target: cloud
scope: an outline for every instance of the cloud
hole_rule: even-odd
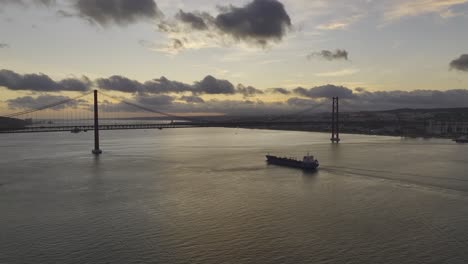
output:
[[[319,25],[319,26],[316,27],[321,30],[334,30],[343,29],[347,28],[350,24],[347,22],[335,21],[328,23]]]
[[[450,66],[451,69],[468,72],[468,54],[463,54],[458,58],[451,61]]]
[[[201,97],[195,96],[183,96],[179,98],[181,100],[186,102],[187,103],[205,103],[205,102]]]
[[[287,101],[288,106],[289,105],[303,107],[309,107],[314,104],[318,102],[317,101],[312,99],[307,99],[295,97],[291,98],[290,97]]]
[[[10,47],[9,44],[4,43],[0,43],[0,48],[9,48]]]
[[[337,97],[337,96],[341,98],[353,98],[354,96],[353,92],[351,89],[341,86],[337,86],[329,84],[327,85],[319,86],[308,89],[307,89],[300,87],[294,89],[294,92],[305,97],[314,98],[328,98]]]
[[[367,89],[360,87],[358,87],[353,90],[359,93],[360,92],[365,92],[366,90]]]
[[[127,25],[145,19],[154,19],[161,15],[161,13],[153,0],[77,0],[75,6],[81,17],[88,19],[92,22],[97,23],[104,26],[113,23],[120,25]]]
[[[345,69],[337,71],[329,72],[316,73],[315,76],[322,77],[336,77],[352,75],[359,72],[361,70],[357,69]]]
[[[224,11],[215,18],[215,23],[218,28],[225,33],[232,35],[236,39],[256,42],[261,45],[265,45],[269,40],[278,41],[282,39],[291,25],[291,20],[282,3],[275,0],[254,0],[243,7],[233,7],[235,6],[226,7]]]
[[[284,101],[274,102],[264,102],[260,100],[224,100],[212,99],[208,101],[200,100],[195,103],[190,103],[192,99],[186,98],[178,100],[190,102],[186,103],[174,102],[171,98],[147,96],[150,99],[141,99],[145,97],[140,95],[135,97],[134,101],[140,104],[144,104],[150,109],[168,111],[172,113],[186,113],[193,112],[218,113],[232,115],[271,115],[278,114],[293,113],[302,109],[318,106],[311,112],[317,112],[330,111],[331,107],[331,102],[330,98],[336,96],[340,97],[340,108],[343,111],[371,111],[388,110],[406,108],[421,108],[419,109],[440,108],[467,107],[468,97],[468,90],[449,90],[445,91],[429,90],[401,91],[378,91],[372,92],[361,89],[355,93],[349,88],[331,85],[327,85],[309,89],[299,88],[296,92],[301,96],[289,98],[285,96]]]
[[[20,4],[24,3],[20,0],[0,0],[0,4],[4,5],[9,4]]]
[[[353,99],[348,101],[348,109],[365,110],[387,110],[401,108],[442,108],[467,107],[468,95],[468,90],[455,89],[446,91],[428,90],[400,91],[386,91],[366,92],[362,92],[356,95]]]
[[[144,95],[138,95],[136,98],[136,102],[143,105],[163,106],[167,106],[172,104],[175,99],[174,97],[166,95],[150,95],[152,96]]]
[[[76,16],[75,14],[65,10],[59,9],[61,10],[57,10],[56,12],[57,16],[65,18],[75,17]]]
[[[175,113],[191,113],[195,112],[227,114],[228,115],[242,115],[246,116],[257,115],[268,115],[284,113],[293,109],[298,109],[293,106],[292,107],[281,103],[268,103],[258,100],[221,100],[214,99],[201,103],[193,104],[179,103],[175,103],[168,108],[168,111]]]
[[[139,42],[138,42],[141,46],[153,51],[157,51],[173,55],[177,54],[181,51],[185,49],[185,45],[183,41],[179,39],[175,38],[172,38],[169,43],[161,44],[145,40],[139,40]]]
[[[468,0],[399,0],[386,11],[384,15],[386,21],[390,21],[397,20],[403,17],[420,16],[418,15],[431,14],[435,13],[443,17],[447,17],[447,14],[451,14],[451,8],[464,4],[468,3]]]
[[[0,0],[0,4],[3,5],[10,4],[14,4],[22,6],[26,6],[29,4],[34,4],[47,6],[51,6],[57,3],[56,2],[55,0]]]
[[[70,100],[71,98],[66,96],[46,95],[41,95],[37,97],[26,96],[8,100],[6,101],[10,109],[33,109],[56,103],[58,102]],[[52,107],[51,109],[58,110],[70,107],[75,107],[85,102],[81,100],[74,100],[69,102]]]
[[[217,79],[210,75],[208,75],[201,81],[194,84],[194,88],[193,92],[196,94],[204,93],[205,94],[234,94],[237,92],[236,91],[233,84],[226,80],[223,80]]]
[[[54,5],[56,4],[56,0],[35,0],[34,2],[48,6]]]
[[[166,77],[162,77],[160,78],[145,82],[144,85],[145,89],[144,92],[152,94],[169,93],[178,93],[189,92],[193,91],[193,87],[191,85],[176,81],[172,81],[166,78]]]
[[[91,80],[85,76],[83,76],[82,79],[71,78],[67,78],[60,81],[58,83],[61,88],[61,90],[66,91],[85,91],[89,90],[92,84]]]
[[[341,100],[343,110],[348,111],[377,110],[387,110],[403,108],[441,108],[468,107],[468,90],[457,89],[442,91],[435,90],[393,91],[379,91],[371,92],[361,88],[355,88],[356,93],[347,87],[331,85],[325,85],[307,89],[299,87],[294,90],[295,93],[308,99],[296,97],[288,99],[288,104],[293,105],[309,105],[319,100],[327,99],[338,96]]]
[[[100,78],[95,81],[97,86],[100,88],[107,90],[111,90],[129,93],[135,93],[140,92],[144,90],[144,85],[139,82],[135,80],[132,80],[122,76],[116,75],[115,75],[108,78]]]
[[[444,91],[430,90],[400,91],[370,91],[359,87],[352,89],[347,87],[330,84],[306,88],[299,87],[291,91],[280,87],[267,89],[266,93],[275,93],[284,96],[275,96],[276,102],[263,102],[259,96],[266,92],[254,87],[240,84],[236,85],[227,80],[219,79],[209,75],[199,81],[189,84],[162,77],[143,82],[118,75],[98,79],[92,81],[85,77],[55,80],[44,74],[19,74],[9,70],[0,70],[0,86],[13,90],[24,90],[44,92],[75,91],[89,91],[91,87],[97,87],[105,90],[118,91],[131,94],[135,103],[149,106],[157,110],[161,107],[166,111],[177,112],[210,112],[236,114],[282,113],[310,106],[314,104],[325,103],[321,111],[328,107],[327,101],[332,97],[340,97],[342,104],[342,109],[349,111],[374,110],[386,110],[402,108],[468,107],[468,90],[448,90]],[[36,97],[27,96],[5,101],[10,108],[33,108],[68,98],[66,97]],[[249,98],[242,100],[207,100],[200,96],[207,95],[241,95]],[[464,71],[466,70],[461,62],[466,62],[466,54],[456,59],[452,66]],[[212,98],[216,96],[208,96]]]
[[[272,93],[282,94],[283,95],[287,95],[291,94],[291,91],[288,90],[284,88],[269,88],[268,91]]]
[[[211,21],[212,17],[207,13],[198,13],[184,12],[183,10],[179,10],[179,11],[176,16],[176,19],[180,20],[182,22],[187,24],[192,28],[198,30],[207,30],[208,26],[206,20],[210,19]]]
[[[116,75],[108,78],[101,78],[96,80],[95,82],[98,87],[107,90],[111,90],[129,93],[148,94],[179,93],[191,92],[193,94],[219,94],[252,93],[254,92],[259,93],[260,91],[252,87],[248,87],[238,86],[244,89],[235,89],[235,86],[227,80],[217,79],[210,75],[207,76],[203,79],[192,84],[186,84],[181,82],[169,80],[165,77],[144,82],[144,83],[121,76]]]
[[[273,43],[279,42],[285,37],[292,25],[291,20],[282,3],[276,0],[254,0],[242,7],[228,6],[218,7],[220,13],[214,16],[206,12],[186,12],[180,9],[173,19],[168,19],[161,21],[158,25],[159,31],[168,34],[168,39],[178,39],[184,48],[191,49],[196,49],[217,46],[229,46],[240,42],[244,44],[263,47],[264,48]],[[156,50],[173,54],[179,51],[171,48],[174,45],[170,44],[165,48]]]
[[[320,30],[325,30],[329,31],[334,30],[344,30],[363,17],[363,15],[361,14],[356,14],[354,15],[347,17],[349,18],[340,19],[325,23],[318,25],[316,28]]]
[[[245,86],[241,84],[240,83],[237,87],[236,92],[241,94],[245,97],[250,97],[254,96],[258,94],[263,94],[263,91],[262,91],[251,86]]]
[[[42,73],[38,74],[26,74],[22,75],[9,70],[2,69],[4,70],[0,70],[0,85],[10,90],[18,90],[41,91],[55,92],[62,91],[85,91],[89,90],[91,85],[91,81],[86,77],[82,77],[82,79],[72,78],[68,78],[57,82],[53,80],[48,76]]]
[[[319,52],[313,52],[308,55],[307,56],[308,59],[313,59],[311,58],[317,57],[325,59],[330,61],[335,60],[348,60],[348,53],[346,50],[336,49],[335,51],[325,50],[323,50]]]

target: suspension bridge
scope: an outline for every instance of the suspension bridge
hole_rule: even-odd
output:
[[[70,132],[75,133],[93,131],[94,135],[94,154],[101,154],[99,143],[100,138],[99,131],[106,130],[162,129],[173,128],[208,127],[235,127],[248,128],[290,126],[302,125],[304,121],[296,120],[292,117],[304,114],[325,105],[327,101],[297,112],[260,120],[251,121],[241,120],[209,120],[198,117],[176,115],[154,109],[110,95],[98,90],[94,90],[73,98],[69,98],[29,109],[5,115],[3,117],[19,119],[24,121],[24,125],[4,128],[0,128],[0,134],[14,133]],[[316,125],[331,126],[331,142],[336,143],[340,142],[339,133],[340,129],[339,112],[339,97],[333,97],[331,120],[322,120],[312,121]]]

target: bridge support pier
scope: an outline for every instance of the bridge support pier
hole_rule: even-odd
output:
[[[340,142],[339,133],[339,125],[340,127],[339,118],[339,98],[337,97],[333,97],[333,101],[332,118],[332,134],[331,139],[330,139],[332,143],[338,143]]]
[[[93,150],[92,151],[93,154],[97,155],[102,154],[102,150],[100,150],[99,143],[99,126],[98,107],[98,91],[96,90],[94,90],[94,145],[95,145]]]

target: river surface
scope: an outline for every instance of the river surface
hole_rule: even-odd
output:
[[[437,139],[426,140],[352,135],[342,135],[342,144],[330,145],[328,134],[300,132],[211,128],[187,128],[160,130],[101,131],[101,147],[104,154],[96,158],[91,154],[93,133],[49,133],[0,135],[0,263],[80,263],[295,263],[468,263],[468,146]],[[299,157],[309,151],[319,159],[321,166],[318,172],[311,173],[265,164],[265,153]]]

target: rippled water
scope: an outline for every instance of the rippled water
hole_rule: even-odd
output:
[[[90,153],[93,143],[91,133],[56,133],[0,135],[0,263],[400,263],[468,263],[468,145],[457,145],[448,140],[422,140],[350,135],[343,135],[341,145],[330,145],[327,134],[260,130],[196,128],[140,131],[101,131],[103,155],[95,159]],[[299,157],[308,151],[316,155],[322,165],[318,173],[308,174],[298,170],[266,165],[263,158],[266,153]]]

